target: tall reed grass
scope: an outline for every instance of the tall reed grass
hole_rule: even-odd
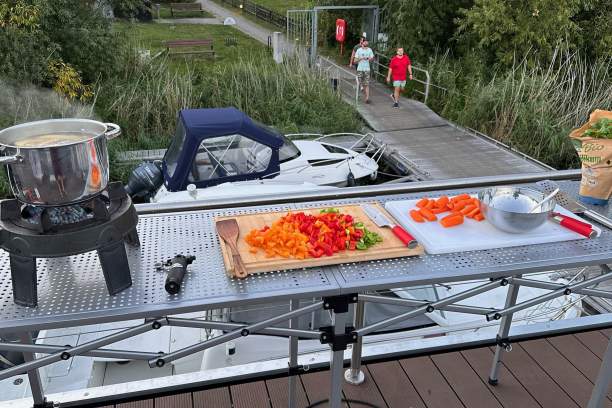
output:
[[[354,108],[341,100],[339,96],[332,91],[330,84],[326,78],[314,72],[295,58],[278,65],[271,63],[268,56],[251,55],[239,60],[234,64],[219,66],[208,78],[209,91],[205,98],[208,106],[234,106],[261,122],[272,125],[286,133],[305,132],[325,133],[358,131],[363,125]]]
[[[433,76],[433,82],[446,88],[444,92],[434,88],[434,105],[442,115],[458,123],[481,131],[559,169],[571,168],[579,165],[577,155],[568,138],[568,131],[583,124],[593,109],[612,109],[612,58],[601,59],[591,63],[575,53],[571,54],[556,53],[550,65],[545,67],[530,67],[523,61],[518,61],[510,71],[493,74],[488,80],[444,54],[430,60],[429,69]]]

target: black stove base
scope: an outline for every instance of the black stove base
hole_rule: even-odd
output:
[[[110,295],[114,295],[130,287],[132,283],[125,243],[132,245],[139,245],[138,236],[135,229],[126,237],[125,241],[119,241],[97,249],[98,256],[108,291]],[[38,298],[37,291],[37,279],[36,258],[32,257],[22,256],[15,254],[9,254],[10,262],[14,302],[19,305],[29,307],[36,307]]]
[[[137,229],[138,217],[131,200],[120,183],[109,183],[104,198],[99,197],[82,206],[95,215],[78,223],[42,226],[45,216],[51,214],[45,209],[41,214],[41,224],[33,224],[30,219],[24,219],[20,203],[16,200],[0,200],[0,247],[9,253],[14,300],[16,304],[31,307],[37,306],[37,289],[36,258],[52,258],[75,255],[96,250],[109,294],[114,295],[131,286],[132,282],[125,244],[140,246]]]

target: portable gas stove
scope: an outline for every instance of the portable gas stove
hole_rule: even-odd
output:
[[[109,294],[114,295],[131,286],[132,282],[126,250],[124,244],[139,246],[139,240],[136,228],[138,217],[132,202],[121,183],[109,183],[106,189],[94,198],[82,203],[53,207],[37,207],[24,204],[16,199],[0,200],[0,247],[9,253],[14,302],[19,305],[33,307],[37,306],[37,286],[36,259],[70,256],[90,251],[97,251]]]

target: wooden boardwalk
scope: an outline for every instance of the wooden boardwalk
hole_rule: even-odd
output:
[[[360,386],[343,385],[343,397],[348,400],[364,401],[372,405],[349,402],[344,406],[351,408],[373,406],[387,408],[568,408],[586,407],[608,342],[612,333],[612,329],[522,342],[513,345],[513,350],[503,355],[504,363],[500,371],[500,384],[495,387],[488,385],[487,379],[493,353],[490,347],[365,365],[366,381]],[[287,407],[287,378],[278,378],[269,380],[252,382],[111,405],[106,408],[282,408]],[[329,387],[329,371],[322,371],[300,375],[298,407],[303,408],[327,398]],[[604,407],[612,407],[612,390],[611,386]]]
[[[416,170],[421,179],[430,180],[540,172],[547,170],[545,167],[489,140],[456,127],[438,115],[423,103],[405,98],[401,99],[400,108],[393,108],[389,89],[380,83],[371,82],[371,104],[359,103],[358,110],[370,128],[374,129],[376,138],[388,146],[387,154],[394,152],[401,156],[410,168]]]

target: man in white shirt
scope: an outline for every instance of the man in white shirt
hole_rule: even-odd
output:
[[[356,51],[354,60],[358,63],[357,70],[358,78],[361,86],[365,94],[365,103],[368,104],[369,102],[369,92],[370,70],[370,61],[374,59],[374,54],[372,50],[368,47],[368,43],[367,39],[364,39],[360,48]]]

